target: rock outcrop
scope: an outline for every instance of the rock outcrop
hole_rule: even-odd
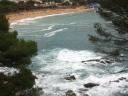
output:
[[[88,88],[92,88],[96,86],[99,86],[99,84],[95,83],[86,83],[88,84],[84,84],[84,87]]]
[[[66,96],[76,96],[76,95],[72,90],[68,90],[66,93]]]
[[[70,75],[68,76],[67,76],[63,79],[70,80],[76,80],[75,76],[74,75]]]

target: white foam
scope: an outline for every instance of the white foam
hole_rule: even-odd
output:
[[[113,82],[111,81],[117,80],[122,77],[123,77],[127,78],[128,76],[127,72],[126,74],[111,74],[100,77],[102,78],[95,77],[97,76],[92,76],[88,77],[85,81],[85,83],[89,82],[90,83],[91,82],[100,84],[100,86],[92,88],[92,89],[88,91],[88,94],[92,96],[95,96],[97,93],[97,96],[117,96],[113,94],[117,94],[119,92],[123,91],[125,87],[128,83],[128,82],[127,82],[124,80],[117,82]]]
[[[14,68],[4,67],[0,67],[0,73],[2,73],[7,76],[11,76],[19,73],[19,70]]]
[[[85,64],[83,64],[82,65],[81,60],[85,60],[88,56],[88,60],[90,55],[90,58],[95,58],[95,57],[99,58],[103,55],[100,56],[100,54],[96,53],[86,50],[81,51],[77,51],[65,49],[54,49],[45,53],[40,52],[38,56],[35,57],[33,62],[37,62],[38,65],[36,66],[40,66],[40,67],[38,70],[40,73],[41,74],[37,74],[38,79],[36,81],[36,86],[41,86],[46,93],[50,93],[53,94],[49,96],[55,96],[57,95],[53,95],[57,89],[57,93],[61,96],[60,94],[61,93],[65,93],[62,90],[73,89],[71,90],[76,90],[83,86],[83,82],[80,76],[81,74],[81,72],[77,72],[77,70],[86,70],[86,68]],[[77,79],[75,81],[71,82],[65,81],[64,77],[69,74],[74,75]],[[42,71],[44,72],[48,72],[46,73],[42,73]],[[59,90],[61,90],[61,91],[59,94]],[[86,74],[85,72],[84,74]]]
[[[23,25],[31,22],[32,24],[33,20],[37,20],[38,19],[50,17],[55,16],[63,15],[70,14],[74,13],[75,12],[71,12],[69,13],[63,13],[50,15],[44,16],[39,16],[31,18],[29,18],[18,20],[17,21],[10,24],[11,27],[18,24],[19,25],[23,24]]]
[[[68,28],[64,28],[60,29],[46,33],[45,32],[44,37],[49,37],[53,36],[57,33],[67,29]],[[49,29],[50,29],[50,28],[49,27]]]
[[[41,31],[47,31],[52,30],[55,25],[52,25],[48,27],[48,28],[40,30]]]
[[[102,85],[107,84],[108,84],[112,81],[117,80],[119,79],[117,78],[126,77],[128,76],[128,74],[107,74],[109,75],[105,75],[101,77],[97,77],[93,75],[91,75],[87,78],[86,79],[85,81],[84,79],[85,83],[91,83],[89,82],[98,83]]]
[[[84,86],[83,85],[87,83],[97,83],[101,85],[90,89],[89,90],[87,93],[90,96],[95,96],[97,93],[97,96],[114,96],[111,94],[122,91],[121,87],[123,87],[128,84],[123,80],[119,82],[110,82],[116,80],[117,80],[122,77],[123,77],[127,78],[128,76],[127,72],[125,75],[124,73],[120,74],[112,74],[106,73],[104,67],[103,69],[99,67],[95,66],[93,66],[90,64],[85,64],[81,63],[82,60],[86,60],[100,58],[105,55],[103,54],[95,53],[95,52],[87,50],[76,51],[67,49],[55,49],[48,51],[44,51],[40,52],[38,56],[35,57],[33,62],[38,62],[35,64],[39,64],[36,66],[40,66],[40,68],[38,68],[39,73],[37,74],[36,85],[34,86],[40,86],[44,91],[46,93],[41,96],[63,96],[68,89],[72,90],[76,92],[78,96],[84,96],[79,93],[79,89],[84,88]],[[74,75],[76,78],[76,80],[72,81],[68,81],[63,78],[67,75],[69,74]],[[48,73],[43,73],[43,72],[47,72]],[[97,63],[96,63],[97,65],[99,64]]]
[[[25,19],[17,20],[17,21],[10,24],[10,27],[13,27],[15,25],[28,25],[30,23],[34,23],[36,22],[32,20],[36,20],[33,18],[29,18]],[[36,19],[38,19],[37,17]]]
[[[76,24],[75,22],[72,22],[70,23],[71,25]]]
[[[99,59],[102,57],[100,55],[102,54],[97,53],[87,50],[79,51],[75,51],[64,49],[65,50],[61,50],[58,54],[58,55],[57,59],[63,61],[75,62],[79,62],[88,60],[93,59]]]

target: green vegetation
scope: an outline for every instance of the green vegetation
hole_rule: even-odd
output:
[[[0,15],[0,33],[3,32],[7,32],[9,29],[9,23],[5,16],[4,15]]]
[[[2,74],[0,74],[0,92],[1,96],[15,96],[16,93],[20,91],[22,91],[26,89],[29,89],[33,87],[35,77],[33,76],[30,70],[23,68],[20,70],[20,73],[13,76],[6,76]]]
[[[109,9],[119,14],[127,14],[128,10],[128,8],[127,3],[128,5],[128,0],[120,0],[122,1],[118,0],[98,0],[102,7],[105,8]]]
[[[4,15],[0,16],[0,26],[1,24],[0,29],[0,53],[1,51],[0,56],[1,54],[0,62],[4,65],[8,66],[21,65],[27,64],[31,63],[30,57],[34,54],[36,53],[37,49],[37,47],[36,42],[32,41],[26,41],[22,39],[18,39],[17,37],[17,33],[16,31],[12,32],[8,32],[9,30],[9,25],[8,21]]]
[[[100,8],[99,12],[102,16],[107,17],[111,19],[112,19],[113,24],[117,26],[118,28],[119,33],[124,34],[124,33],[128,33],[128,8],[127,3],[128,5],[128,0],[121,0],[123,1],[115,0],[99,0],[99,4],[100,3],[102,8]],[[116,12],[116,16],[115,14]]]
[[[18,39],[17,37],[17,33],[16,31],[12,32],[9,32],[9,23],[5,16],[4,15],[0,15],[0,64],[1,64],[0,66],[16,67],[17,68],[21,71],[20,72],[12,76],[7,76],[2,73],[0,73],[0,95],[3,96],[21,96],[22,93],[22,96],[37,96],[35,95],[34,95],[36,91],[34,90],[37,90],[32,88],[35,83],[35,76],[33,76],[31,71],[25,67],[26,64],[30,64],[31,63],[31,59],[30,59],[35,53],[36,55],[37,50],[37,46],[36,42],[32,41],[26,41],[22,39]]]
[[[0,13],[5,13],[10,12],[14,11],[13,12],[17,10],[18,8],[17,4],[15,2],[11,2],[6,0],[2,0],[1,2],[0,0]]]
[[[119,33],[122,34],[128,33],[128,16],[124,15],[120,16],[118,16],[113,18],[112,20],[113,24],[117,26],[118,28]]]
[[[115,36],[113,32],[107,32],[106,29],[103,28],[100,23],[96,23],[95,25],[94,23],[94,26],[96,30],[97,35],[93,36],[95,35],[89,35],[89,41],[90,41],[95,44],[99,46],[99,50],[101,50],[101,51],[109,54],[110,55],[114,56],[118,56],[120,55],[120,51],[127,51],[127,47],[122,46],[125,45],[128,43],[128,39],[126,38],[120,37],[120,35],[117,36],[116,34]]]
[[[115,34],[114,32],[108,32],[107,29],[104,29],[101,24],[97,23],[94,26],[96,30],[97,35],[93,36],[94,35],[89,35],[89,40],[99,46],[101,47],[97,49],[101,50],[103,52],[107,53],[113,56],[119,56],[122,52],[124,53],[128,51],[127,49],[128,47],[127,45],[128,41],[127,36],[124,35],[128,33],[128,8],[127,3],[128,5],[128,0],[121,0],[123,1],[117,0],[95,0],[100,3],[101,7],[100,9],[99,7],[99,12],[101,16],[105,17],[105,19],[107,19],[108,21],[108,19],[112,21],[112,22],[115,26],[115,31],[116,29],[118,33]],[[89,0],[91,1],[93,0]]]

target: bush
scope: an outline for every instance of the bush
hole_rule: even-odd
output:
[[[9,23],[7,18],[6,20],[6,17],[4,15],[0,15],[0,32],[8,32],[9,28]]]
[[[17,33],[16,31],[12,32],[9,32],[9,25],[8,21],[4,15],[0,15],[0,64],[2,64],[4,66],[16,67],[20,69],[20,73],[17,74],[12,76],[5,76],[4,74],[0,73],[0,96],[16,96],[16,94],[22,94],[22,92],[24,92],[23,94],[26,94],[27,91],[27,94],[30,88],[30,91],[35,83],[35,76],[33,76],[31,71],[23,66],[26,64],[32,63],[31,62],[31,58],[37,51],[37,46],[36,42],[32,41],[26,41],[22,39],[18,39],[17,37]],[[22,95],[23,96],[30,96],[28,95]],[[22,96],[20,95],[18,95],[18,96]],[[33,94],[32,96],[34,96]]]
[[[32,57],[37,51],[37,46],[36,42],[32,41],[26,41],[22,39],[18,39],[17,37],[17,33],[16,31],[14,32],[8,32],[9,28],[9,26],[8,21],[4,15],[3,15],[1,16],[0,17],[0,25],[1,23],[0,30],[1,30],[0,35],[0,52],[1,50],[2,54],[0,54],[1,55],[0,62],[4,64],[5,65],[11,66],[18,65],[22,65],[31,63],[30,57]]]
[[[33,76],[31,71],[30,70],[23,67],[21,67],[20,73],[16,75],[13,76],[12,79],[16,87],[17,86],[19,87],[17,88],[23,89],[21,90],[26,89],[32,88],[35,82],[34,83],[35,77],[36,76]]]
[[[3,1],[0,1],[0,13],[5,13],[15,11],[18,9],[18,5],[14,2],[9,1],[5,0],[1,0]]]
[[[19,74],[17,74],[13,76],[6,76],[1,73],[0,76],[0,95],[3,96],[15,96],[15,95],[17,92],[29,89],[33,87],[34,82],[35,83],[34,79],[35,81],[35,78],[32,74],[30,70],[22,67]]]
[[[103,8],[106,8],[111,10],[119,14],[121,14],[125,12],[127,13],[128,12],[128,8],[127,3],[128,5],[128,0],[120,0],[122,1],[118,0],[99,0],[99,2]]]
[[[17,40],[17,33],[16,32],[6,33],[2,32],[1,34],[0,32],[0,51],[4,52],[8,50],[11,46],[16,44]]]

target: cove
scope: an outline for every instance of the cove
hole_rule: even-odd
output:
[[[124,62],[123,64],[119,62],[115,62],[111,64],[100,64],[96,62],[92,62],[85,64],[81,62],[83,61],[93,59],[99,59],[105,56],[107,54],[104,54],[97,50],[97,47],[102,47],[100,46],[96,46],[90,42],[88,40],[88,36],[89,34],[93,34],[95,35],[94,23],[101,23],[104,27],[109,29],[111,31],[115,31],[113,26],[111,22],[107,21],[100,17],[101,16],[94,12],[84,12],[86,13],[82,13],[68,14],[59,16],[55,16],[33,20],[26,21],[18,23],[17,24],[12,26],[12,30],[17,30],[19,35],[19,38],[23,38],[29,40],[33,40],[37,41],[38,45],[38,55],[32,58],[32,63],[30,67],[30,68],[37,77],[36,82],[36,86],[38,86],[42,88],[44,92],[45,93],[40,95],[43,96],[65,96],[65,92],[68,90],[73,90],[77,95],[78,96],[84,96],[84,94],[88,94],[90,96],[126,96],[128,95],[128,91],[127,87],[128,83],[128,80],[122,80],[118,82],[112,82],[117,80],[122,77],[128,78],[128,70],[127,72],[128,67],[127,62]],[[87,88],[88,91],[84,91],[82,90],[86,88],[83,85],[87,83],[97,83],[100,85],[90,89]],[[76,80],[71,80],[71,81],[63,79],[66,76],[70,74],[75,76]],[[122,70],[126,70],[122,72],[121,73]]]

